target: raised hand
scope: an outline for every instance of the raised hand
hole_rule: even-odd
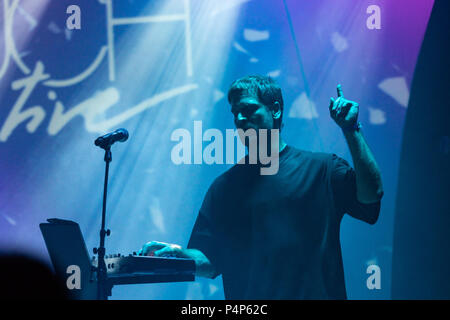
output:
[[[345,99],[343,93],[340,83],[337,87],[337,100],[331,97],[329,107],[330,115],[335,122],[344,130],[350,130],[356,127],[358,118],[359,108],[359,104],[353,101]]]

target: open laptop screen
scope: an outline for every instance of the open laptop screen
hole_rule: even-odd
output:
[[[66,283],[74,299],[96,299],[96,282],[92,281],[91,263],[89,254],[82,235],[79,225],[75,222],[67,220],[55,219],[47,219],[48,223],[41,223],[40,228],[51,260],[56,274],[66,281]],[[73,287],[75,273],[78,273],[80,277],[79,282],[79,289]]]

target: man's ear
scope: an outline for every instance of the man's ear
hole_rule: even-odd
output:
[[[277,101],[275,101],[273,105],[272,111],[272,115],[274,119],[279,119],[281,116],[281,107],[279,102]]]

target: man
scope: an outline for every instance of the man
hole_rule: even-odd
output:
[[[195,259],[197,276],[213,278],[222,273],[225,299],[346,299],[346,294],[339,235],[340,223],[344,213],[371,224],[375,223],[378,218],[383,191],[380,172],[374,158],[361,133],[358,121],[358,104],[344,98],[342,90],[338,84],[336,99],[331,98],[329,108],[332,119],[340,126],[350,149],[355,168],[351,168],[346,161],[333,154],[314,153],[290,147],[279,137],[279,169],[275,175],[261,175],[257,165],[237,164],[216,179],[208,190],[196,221],[187,247],[153,241],[144,245],[139,254],[162,256],[174,256]],[[228,93],[236,127],[242,129],[282,129],[283,101],[280,88],[271,78],[258,76],[250,76],[234,81]]]

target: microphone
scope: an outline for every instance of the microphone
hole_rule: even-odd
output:
[[[120,128],[113,132],[104,135],[99,137],[95,140],[95,145],[99,147],[104,149],[108,149],[111,145],[118,141],[120,142],[124,142],[128,139],[129,135],[127,130],[123,128]]]

